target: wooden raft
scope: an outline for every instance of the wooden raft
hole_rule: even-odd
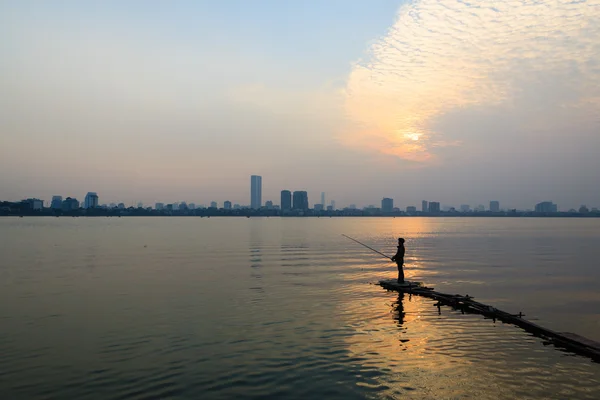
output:
[[[483,304],[474,300],[471,296],[454,295],[437,292],[432,288],[426,287],[420,282],[406,282],[403,284],[398,284],[396,280],[380,280],[379,285],[388,290],[428,297],[438,301],[436,305],[438,308],[442,305],[448,305],[463,312],[469,313],[480,314],[489,318],[518,326],[526,331],[551,343],[558,347],[590,358],[596,362],[600,362],[600,343],[596,342],[573,333],[565,332],[556,332],[533,323],[522,318],[522,314],[511,314],[488,305]]]

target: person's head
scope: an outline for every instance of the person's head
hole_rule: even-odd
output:
[[[398,243],[399,245],[403,245],[405,241],[404,238],[398,238]]]

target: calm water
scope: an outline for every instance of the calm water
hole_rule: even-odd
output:
[[[600,220],[569,219],[391,218],[187,218],[0,218],[0,399],[68,398],[134,399],[151,398],[404,398],[427,399],[600,398],[600,364],[561,351],[512,326],[442,308],[441,316],[431,300],[388,292],[370,283],[395,276],[395,266],[340,235],[345,233],[393,255],[396,236],[407,238],[407,279],[420,280],[438,290],[469,295],[510,312],[524,311],[526,317],[555,330],[574,332],[600,341]]]

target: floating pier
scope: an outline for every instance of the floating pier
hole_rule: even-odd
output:
[[[471,296],[454,295],[437,292],[432,288],[426,287],[420,282],[407,282],[400,284],[395,280],[380,280],[379,285],[388,290],[427,297],[439,301],[436,305],[438,308],[442,305],[447,305],[464,313],[482,314],[485,317],[511,324],[518,326],[526,331],[551,343],[557,347],[562,348],[577,354],[591,358],[595,362],[600,362],[600,343],[596,342],[573,333],[565,332],[556,332],[533,323],[522,318],[524,314],[511,314],[488,305],[483,304],[474,300]]]

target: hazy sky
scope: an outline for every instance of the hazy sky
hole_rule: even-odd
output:
[[[480,204],[499,199],[502,207],[532,208],[537,201],[552,200],[562,209],[600,203],[600,1],[458,1],[452,0],[382,1],[107,1],[103,2],[0,0],[0,200],[38,197],[47,200],[54,194],[84,198],[86,191],[97,191],[101,202],[219,202],[250,203],[250,174],[263,175],[263,201],[272,200],[278,205],[280,189],[308,190],[310,203],[318,202],[322,190],[340,206],[378,204],[382,197],[394,197],[397,206],[418,205],[423,198],[447,205]]]

